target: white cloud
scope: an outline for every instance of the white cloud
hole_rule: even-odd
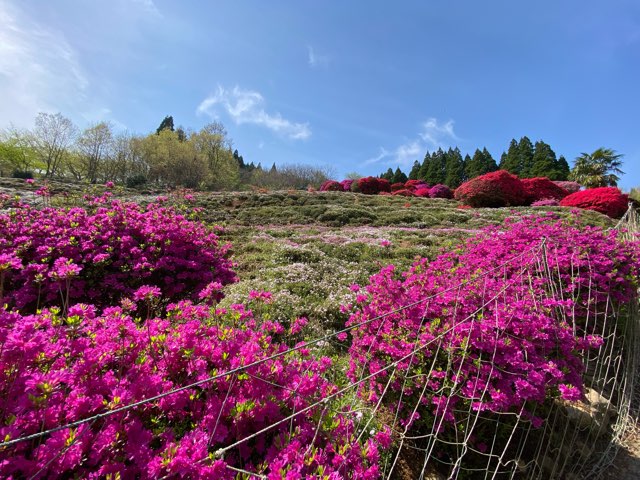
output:
[[[313,68],[326,68],[329,63],[329,57],[325,55],[318,55],[311,46],[307,46],[308,54],[308,65]]]
[[[152,16],[158,17],[162,17],[162,14],[160,13],[153,0],[132,0],[132,3],[139,6],[141,10],[147,13]]]
[[[62,111],[69,110],[70,106],[86,100],[89,82],[74,50],[62,34],[31,21],[17,9],[4,2],[0,2],[0,95],[3,99],[3,117],[19,126],[31,125],[38,111]]]
[[[218,85],[217,92],[204,99],[197,108],[197,114],[205,114],[217,119],[217,107],[221,107],[232,119],[237,124],[253,124],[265,127],[279,134],[295,140],[308,138],[312,135],[308,123],[301,123],[293,122],[284,118],[278,113],[267,113],[264,108],[265,101],[262,95],[256,91],[244,90],[236,86],[230,91]]]
[[[453,119],[448,121],[441,126],[436,118],[432,117],[422,124],[423,130],[419,135],[422,139],[433,148],[439,148],[449,144],[450,140],[458,140],[453,128],[454,123]]]
[[[418,134],[417,137],[409,140],[392,150],[388,150],[382,147],[378,155],[364,161],[362,165],[369,165],[377,163],[390,163],[405,167],[412,165],[415,160],[420,160],[428,150],[434,150],[438,148],[445,148],[453,145],[454,142],[460,140],[456,135],[454,131],[454,121],[450,120],[443,124],[439,123],[436,118],[430,117],[421,125],[422,129]]]

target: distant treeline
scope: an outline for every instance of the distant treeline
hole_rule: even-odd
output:
[[[405,182],[409,180],[423,180],[432,185],[443,184],[455,189],[464,182],[470,179],[502,168],[522,178],[547,177],[553,180],[567,180],[570,173],[569,164],[563,156],[557,158],[555,153],[549,145],[542,141],[537,141],[534,146],[528,137],[524,136],[519,141],[512,139],[507,151],[502,154],[499,163],[493,158],[486,148],[476,150],[472,157],[468,153],[463,157],[458,148],[449,148],[446,152],[440,148],[432,153],[427,152],[421,164],[417,159],[408,175],[403,172],[399,167],[394,170],[390,168],[379,176],[393,183]]]
[[[330,176],[323,168],[299,164],[264,167],[259,163],[247,163],[234,146],[224,126],[219,122],[210,123],[198,131],[186,130],[182,127],[175,127],[172,116],[165,117],[155,131],[145,135],[134,135],[127,132],[115,133],[113,127],[107,122],[96,123],[81,131],[67,118],[60,114],[39,113],[31,130],[10,128],[0,133],[0,175],[27,178],[37,176],[53,179],[62,179],[91,183],[111,182],[132,187],[148,184],[165,187],[183,187],[210,190],[234,190],[253,186],[273,189],[305,188],[309,185],[319,185]]]

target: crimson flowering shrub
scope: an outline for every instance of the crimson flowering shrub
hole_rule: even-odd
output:
[[[404,190],[405,188],[405,184],[401,182],[397,182],[399,183],[395,183],[391,184],[391,191],[394,192],[400,190]]]
[[[453,439],[463,433],[466,417],[475,411],[488,415],[520,412],[537,427],[542,422],[533,411],[550,398],[580,399],[583,393],[581,352],[602,345],[602,340],[593,329],[611,307],[610,302],[625,304],[635,299],[640,262],[639,244],[618,241],[615,231],[578,227],[549,213],[547,217],[526,217],[509,221],[504,226],[487,228],[472,242],[431,262],[422,259],[399,279],[392,265],[382,269],[359,294],[351,316],[347,325],[359,325],[352,331],[351,358],[348,376],[354,381],[366,375],[373,375],[359,390],[360,396],[374,403],[381,400],[391,412],[399,411],[400,426],[439,431]],[[553,269],[553,280],[547,275],[543,257]],[[395,372],[380,370],[397,361]],[[564,292],[557,298],[549,292]]]
[[[378,439],[385,440],[384,431],[359,444],[354,441],[353,414],[328,402],[313,405],[338,389],[323,377],[332,360],[326,357],[315,359],[307,348],[266,360],[289,349],[272,338],[286,333],[281,325],[267,320],[260,322],[244,304],[213,312],[209,308],[184,301],[168,306],[166,316],[141,322],[119,307],[108,308],[100,316],[94,307],[80,304],[70,307],[66,316],[54,308],[31,316],[0,310],[0,442],[12,440],[96,415],[220,374],[218,378],[149,403],[35,439],[0,448],[0,478],[98,478],[113,477],[149,479],[163,477],[225,479],[237,478],[230,466],[264,474],[270,479],[311,477],[369,479],[378,478]],[[213,453],[307,408],[311,408],[218,456]],[[263,362],[234,374],[221,374],[263,359]]]
[[[527,178],[521,180],[527,204],[531,204],[540,200],[547,199],[555,199],[559,201],[570,193],[545,177],[537,177],[535,178]]]
[[[572,194],[566,197],[560,202],[560,206],[573,207],[597,211],[613,218],[622,218],[628,207],[628,195],[621,192],[618,188],[612,187],[601,187],[580,191]]]
[[[553,183],[570,193],[574,193],[580,191],[582,187],[579,183],[572,181],[553,181]]]
[[[364,177],[357,180],[352,186],[352,191],[354,191],[365,194],[374,195],[378,194],[381,192],[391,192],[391,185],[389,181],[385,179],[381,179],[376,177]],[[356,189],[353,185],[357,185]]]
[[[343,185],[339,182],[332,180],[325,180],[321,185],[319,191],[344,191],[344,189]]]
[[[437,198],[452,199],[454,195],[452,191],[448,186],[441,184],[437,184],[429,189],[429,193],[428,194],[430,198]]]
[[[123,297],[128,297],[143,284],[159,287],[166,300],[196,299],[198,294],[208,283],[215,282],[225,285],[235,280],[232,263],[227,257],[228,245],[220,244],[216,231],[196,222],[190,221],[171,208],[158,203],[143,208],[135,204],[110,201],[108,197],[102,197],[89,205],[89,209],[35,208],[23,204],[0,216],[0,258],[10,258],[8,266],[0,269],[0,294],[3,302],[24,312],[33,312],[39,307],[80,302],[92,303],[100,307],[116,303]]]
[[[455,190],[455,198],[465,204],[474,207],[494,207],[517,206],[524,205],[526,200],[521,180],[516,176],[504,170],[500,170],[476,177],[464,183]]]
[[[354,182],[354,180],[350,179],[344,179],[346,180],[342,180],[340,183],[342,187],[343,191],[350,191],[351,189],[351,187]]]
[[[406,189],[418,189],[422,187],[423,188],[430,188],[430,187],[425,181],[421,180],[409,180],[404,184]]]
[[[430,188],[429,188],[424,185],[420,185],[419,187],[414,190],[413,191],[414,195],[418,197],[423,197],[428,198],[429,196]]]

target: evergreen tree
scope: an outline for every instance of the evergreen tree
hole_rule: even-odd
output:
[[[455,150],[450,148],[447,154],[445,169],[445,175],[444,184],[455,190],[464,180],[464,161],[459,149],[456,146]]]
[[[560,180],[564,181],[568,179],[570,172],[570,168],[567,161],[564,156],[560,156],[557,163],[558,177],[556,180]]]
[[[446,155],[440,147],[431,157],[430,161],[426,170],[424,179],[428,184],[433,185],[444,183],[445,177],[446,159]]]
[[[242,156],[240,156],[237,149],[235,149],[233,153],[233,157],[236,161],[237,162],[240,169],[244,169],[246,166],[245,164]]]
[[[174,121],[172,116],[166,116],[162,121],[156,131],[157,134],[160,134],[160,132],[167,129],[173,132],[174,130]]]
[[[274,174],[277,173],[277,168],[275,162],[274,162],[270,170],[270,173]]]
[[[483,162],[484,173],[494,172],[498,170],[498,166],[495,160],[490,153],[485,147],[482,152],[484,161]]]
[[[179,141],[181,142],[185,142],[187,140],[187,136],[185,130],[181,126],[176,129],[176,133]]]
[[[420,168],[417,180],[426,180],[428,170],[429,170],[432,159],[432,155],[427,151],[424,158],[423,162]]]
[[[500,169],[509,171],[511,173],[520,176],[521,172],[521,168],[519,150],[518,142],[514,139],[512,139],[509,146],[508,151],[502,155],[499,167]]]
[[[531,168],[529,172],[530,177],[546,177],[556,181],[557,177],[557,162],[556,155],[549,145],[542,141],[537,141],[535,144]]]
[[[385,179],[391,182],[393,178],[394,173],[392,169],[390,168],[388,168],[388,170],[386,172],[379,175],[379,178]]]
[[[497,170],[497,164],[485,147],[483,150],[476,149],[474,155],[465,166],[465,172],[468,179],[471,179],[484,174]]]
[[[413,180],[418,180],[421,166],[420,162],[417,160],[415,160],[412,168],[408,177],[408,179]]]
[[[405,183],[408,179],[407,175],[401,171],[399,167],[397,167],[395,171],[391,180],[390,179],[391,183]]]
[[[519,178],[530,178],[532,177],[531,173],[533,162],[534,149],[533,145],[528,137],[524,136],[520,140],[518,148],[520,171]]]
[[[472,158],[469,154],[465,154],[465,156],[463,164],[463,183],[469,180],[470,178],[467,173],[467,166],[472,162]]]

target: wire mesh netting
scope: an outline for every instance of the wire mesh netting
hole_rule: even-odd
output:
[[[72,448],[85,431],[101,428],[106,417],[152,406],[172,395],[197,389],[225,378],[225,389],[219,411],[208,432],[206,455],[195,462],[204,463],[231,458],[223,467],[240,478],[267,478],[264,471],[242,463],[240,452],[249,444],[257,444],[273,431],[294,435],[303,417],[315,426],[304,456],[312,454],[316,438],[332,434],[326,419],[337,412],[354,420],[349,437],[354,444],[361,443],[384,424],[395,441],[389,452],[379,458],[381,478],[576,479],[596,478],[610,465],[625,434],[636,424],[639,386],[636,378],[640,362],[640,319],[636,297],[627,303],[587,282],[569,287],[568,283],[582,272],[585,278],[606,274],[590,263],[588,250],[560,269],[555,253],[564,247],[547,238],[500,264],[434,294],[353,323],[342,331],[333,333],[145,399],[72,422],[0,443],[0,452],[21,442],[37,441],[61,430],[74,431],[55,454],[31,478],[42,478],[50,465]],[[535,334],[521,326],[517,313],[509,307],[515,303],[532,305],[556,324],[568,325],[573,336],[595,346],[580,353],[584,393],[579,400],[564,400],[558,395],[537,402],[530,399],[504,409],[494,408],[499,392],[493,379],[508,380],[517,374],[501,356],[501,346],[529,344]],[[415,334],[399,356],[376,357],[371,346],[362,350],[360,361],[344,386],[311,397],[301,386],[274,380],[270,372],[274,359],[292,355],[348,332],[383,336],[389,325],[397,326],[409,314],[420,318]],[[289,413],[261,428],[238,436],[235,441],[221,445],[214,441],[227,400],[248,377],[295,400]],[[631,207],[616,227],[624,241],[637,239],[640,229],[639,214]],[[560,342],[551,338],[542,354],[561,357]],[[561,376],[571,365],[551,364],[547,367]],[[309,363],[302,375],[314,375],[315,364]],[[347,459],[338,455],[332,460],[337,468]],[[473,308],[469,308],[470,291],[474,291]],[[357,401],[369,392],[368,402]],[[440,303],[446,293],[448,304]],[[478,336],[484,348],[477,348]],[[448,315],[449,323],[439,317]],[[593,337],[603,340],[595,345]]]

